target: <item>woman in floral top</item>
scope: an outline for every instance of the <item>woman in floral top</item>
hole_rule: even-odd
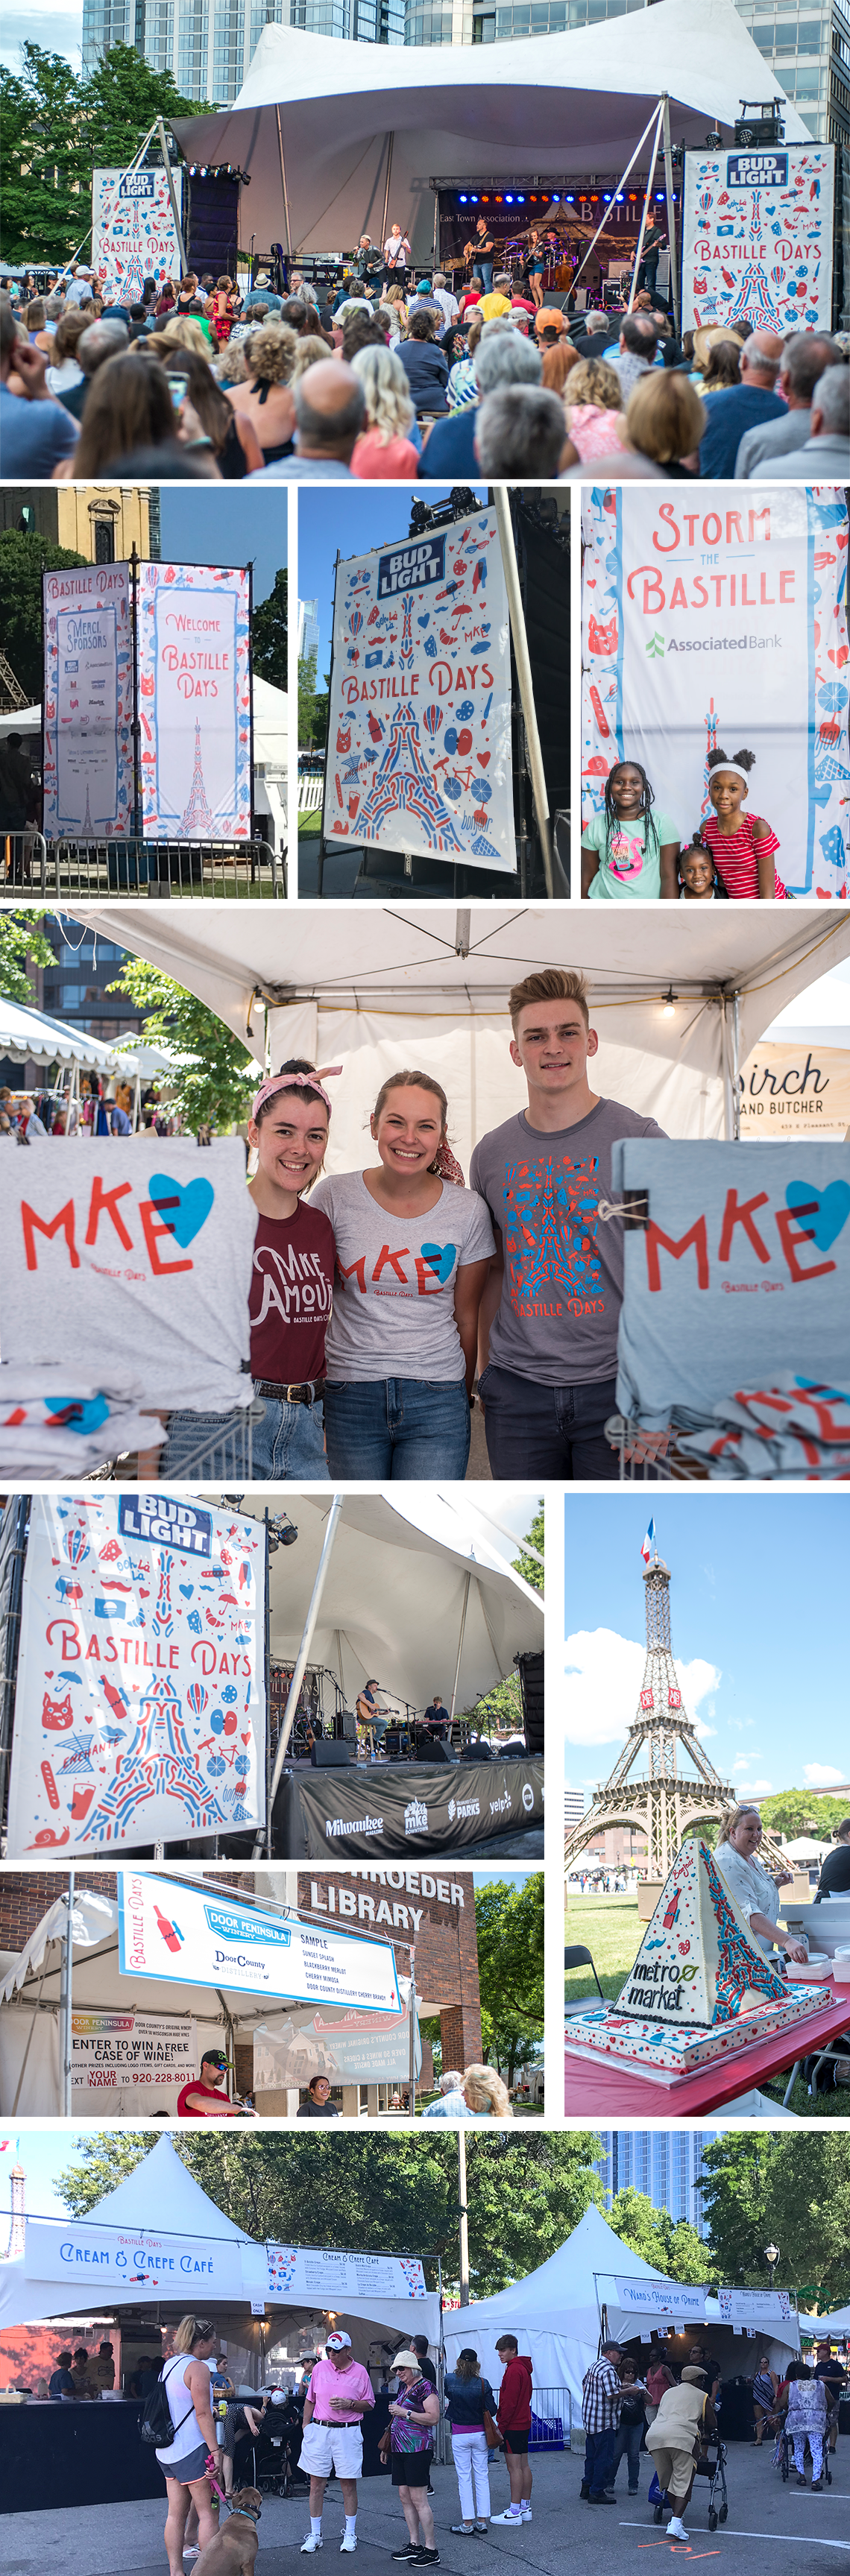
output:
[[[390,2404],[390,2447],[392,2482],[398,2492],[409,2536],[406,2546],[392,2553],[394,2560],[411,2565],[436,2567],[440,2562],[435,2540],[433,2516],[427,2493],[430,2469],[433,2459],[433,2429],[439,2417],[439,2401],[435,2388],[421,2374],[421,2362],[413,2350],[403,2350],[395,2355],[394,2365],[399,2381],[398,2398]]]

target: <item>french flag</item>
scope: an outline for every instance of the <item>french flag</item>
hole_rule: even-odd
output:
[[[651,1518],[640,1552],[644,1563],[648,1565],[655,1543],[655,1529],[654,1518]]]

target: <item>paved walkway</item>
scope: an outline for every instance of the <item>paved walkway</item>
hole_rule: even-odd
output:
[[[769,2452],[732,2444],[727,2467],[729,2519],[713,2536],[707,2531],[707,2482],[699,2480],[688,2513],[690,2547],[675,2546],[655,2524],[646,2497],[651,2468],[641,2459],[641,2499],[627,2499],[625,2462],[620,2463],[616,2504],[592,2509],[579,2501],[581,2462],[576,2455],[554,2455],[534,2460],[534,2520],[519,2532],[499,2525],[485,2538],[451,2538],[449,2526],[458,2517],[455,2475],[449,2467],[435,2471],[435,2515],[442,2576],[509,2576],[512,2566],[537,2576],[642,2576],[666,2576],[672,2561],[699,2562],[702,2575],[755,2576],[826,2576],[850,2565],[850,2443],[839,2439],[831,2488],[814,2497],[771,2471]],[[166,2576],[162,2534],[164,2511],[155,2500],[140,2503],[4,2516],[0,2524],[3,2576],[114,2576]],[[358,2529],[357,2576],[395,2576],[390,2553],[404,2538],[401,2513],[387,2479],[363,2482]],[[256,2576],[300,2576],[299,2544],[307,2528],[305,2500],[264,2499]],[[326,2500],[322,2576],[335,2576],[342,2519],[338,2494],[332,2485]],[[496,2512],[508,2501],[507,2475],[499,2462],[491,2472],[491,2500]],[[186,2576],[191,2576],[195,2561],[186,2560]]]

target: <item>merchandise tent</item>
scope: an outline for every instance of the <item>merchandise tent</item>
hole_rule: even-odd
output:
[[[265,2354],[284,2331],[307,2325],[317,2340],[325,2338],[329,2311],[279,2289],[263,2291],[264,2251],[222,2213],[184,2166],[169,2137],[163,2133],[142,2163],[88,2213],[82,2225],[105,2245],[167,2246],[170,2239],[196,2248],[199,2261],[211,2264],[209,2276],[179,2289],[173,2297],[146,2298],[132,2280],[98,2291],[102,2308],[146,2310],[149,2325],[174,2323],[190,2306],[212,2315],[225,2343],[231,2376],[257,2386],[263,2379]],[[78,2264],[72,2280],[60,2255],[60,2245],[75,2246],[77,2221],[51,2222],[56,2244],[55,2272],[28,2270],[28,2255],[0,2264],[0,2334],[24,2322],[80,2316],[80,2297],[94,2288],[92,2273]],[[440,2306],[436,2291],[417,2298],[346,2295],[345,2311],[334,2302],[335,2321],[351,2335],[355,2359],[366,2361],[383,2339],[396,2350],[415,2327],[439,2348]],[[251,2301],[266,2308],[266,2323],[250,2314]]]
[[[44,1067],[56,1064],[62,1069],[95,1070],[108,1076],[117,1072],[133,1076],[136,1071],[135,1058],[118,1047],[92,1037],[88,1033],[0,996],[0,1054],[22,1065],[30,1061]]]
[[[373,48],[276,25],[264,26],[243,87],[232,109],[175,123],[174,129],[189,164],[237,164],[252,182],[250,223],[257,240],[303,250],[351,249],[365,229],[378,241],[396,219],[409,232],[417,260],[431,254],[435,213],[430,180],[450,177],[463,188],[505,169],[507,185],[570,182],[570,173],[623,171],[664,95],[668,93],[674,140],[702,147],[707,127],[733,125],[743,97],[762,98],[766,78],[763,60],[730,0],[660,0],[659,6],[595,26],[477,50],[445,47]],[[780,99],[787,140],[807,142],[808,130],[771,73],[766,85]]]
[[[508,992],[513,983],[552,964],[581,968],[588,977],[592,1020],[600,1039],[593,1084],[603,1094],[655,1119],[673,1138],[690,1140],[735,1134],[735,1075],[778,1012],[850,954],[850,919],[789,905],[685,907],[671,918],[648,905],[457,912],[439,907],[343,909],[265,918],[259,941],[252,908],[118,905],[90,907],[86,926],[146,958],[209,1005],[256,1056],[275,1068],[292,1055],[343,1068],[343,1080],[330,1083],[333,1105],[327,1170],[355,1169],[369,1153],[368,1118],[381,1082],[390,1071],[412,1065],[436,1075],[448,1094],[450,1140],[466,1173],[476,1139],[526,1105],[525,1081],[509,1057]]]

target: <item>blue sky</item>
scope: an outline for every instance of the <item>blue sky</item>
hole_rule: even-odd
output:
[[[641,1488],[565,1501],[565,1675],[566,1775],[569,1786],[585,1788],[608,1776],[637,1706],[646,1641],[640,1548],[652,1512],[659,1554],[670,1568],[673,1653],[682,1667],[683,1698],[715,1767],[742,1791],[764,1795],[793,1785],[829,1788],[850,1778],[847,1713],[846,1590],[850,1503],[841,1493],[707,1492]]]
[[[161,488],[161,551],[163,560],[239,567],[253,561],[253,599],[257,606],[273,588],[277,569],[287,564],[287,486],[253,488],[243,483],[219,485],[193,490],[184,484]]]
[[[384,542],[409,536],[411,486],[372,488],[368,485],[353,489],[302,487],[299,492],[298,541],[298,583],[300,599],[317,598],[320,629],[319,677],[322,681],[329,667],[335,558],[338,549],[342,558],[367,551]],[[428,486],[428,502],[448,500],[451,486]],[[486,486],[471,486],[477,500],[486,503]]]

